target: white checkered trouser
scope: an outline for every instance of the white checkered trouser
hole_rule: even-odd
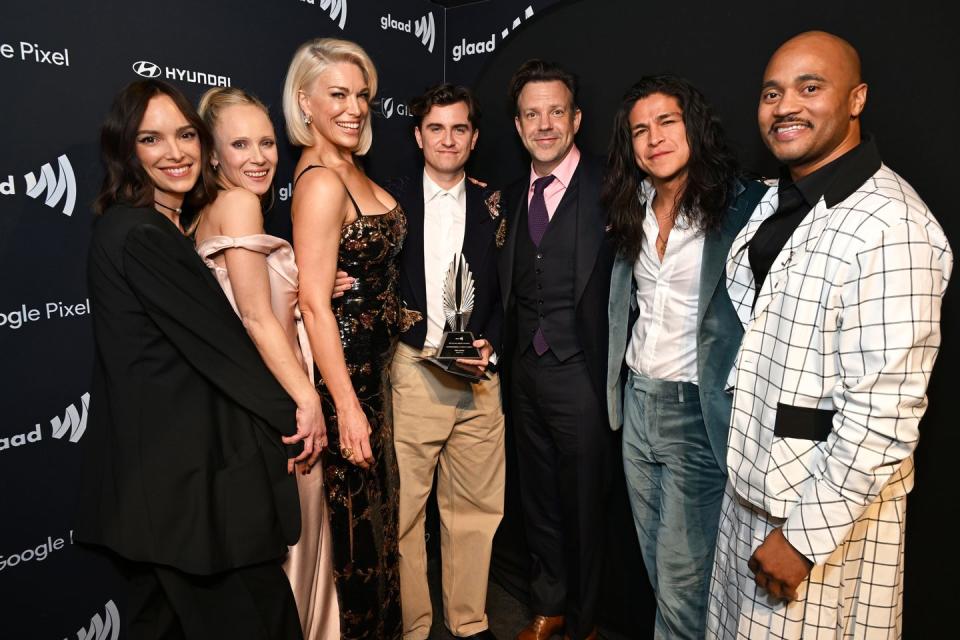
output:
[[[773,517],[739,497],[728,481],[724,495],[709,598],[706,637],[736,640],[780,639],[815,640],[856,638],[866,640],[900,638],[902,617],[904,541],[906,497],[877,501],[871,504],[855,523],[850,535],[823,564],[816,565],[798,590],[798,600],[786,604],[769,596],[765,590],[757,586],[747,565],[749,558],[773,528],[781,525],[784,520]]]

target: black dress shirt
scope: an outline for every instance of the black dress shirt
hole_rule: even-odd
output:
[[[880,168],[881,159],[874,140],[865,134],[860,144],[835,160],[796,182],[791,179],[788,168],[782,167],[778,190],[778,209],[762,223],[749,243],[749,259],[755,282],[755,301],[774,261],[790,237],[810,211],[822,197],[829,208],[844,200]]]

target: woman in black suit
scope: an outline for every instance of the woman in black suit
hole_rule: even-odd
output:
[[[312,463],[314,438],[309,425],[297,425],[295,405],[267,369],[221,289],[183,233],[182,211],[196,211],[209,201],[215,184],[209,172],[209,133],[182,93],[161,81],[150,80],[131,83],[117,95],[100,135],[106,176],[95,206],[97,214],[89,253],[88,274],[96,352],[77,539],[107,549],[129,582],[125,615],[128,637],[214,638],[301,638],[298,616],[280,561],[300,533],[299,508],[295,479],[286,472],[294,456]]]

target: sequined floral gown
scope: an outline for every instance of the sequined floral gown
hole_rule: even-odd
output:
[[[399,336],[398,257],[406,232],[406,219],[399,205],[382,215],[363,215],[354,202],[358,218],[341,229],[338,268],[356,278],[354,287],[332,303],[339,327],[347,369],[356,394],[372,430],[370,441],[375,463],[366,471],[340,456],[339,427],[332,397],[321,379],[317,386],[321,395],[329,438],[324,467],[333,543],[334,571],[341,616],[341,633],[344,640],[402,638],[399,577],[398,534],[399,478],[393,443],[389,367]]]

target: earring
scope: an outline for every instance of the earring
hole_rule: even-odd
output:
[[[303,117],[303,121],[305,125],[309,126],[312,122],[313,120],[311,115],[307,114],[306,113]]]
[[[217,172],[219,169],[219,164],[217,163],[211,163],[212,168],[214,172]]]

